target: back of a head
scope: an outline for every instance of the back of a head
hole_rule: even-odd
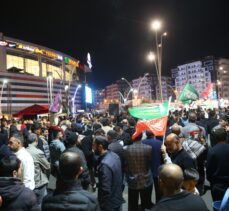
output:
[[[134,118],[128,118],[128,122],[130,127],[134,127],[136,124],[136,122]]]
[[[163,188],[170,192],[175,192],[181,189],[182,183],[184,179],[182,170],[178,165],[174,164],[165,164],[159,167],[159,179],[163,184]]]
[[[38,136],[34,133],[29,133],[27,139],[28,143],[31,144],[38,140]]]
[[[93,130],[94,132],[99,129],[102,128],[101,124],[95,123],[93,125]]]
[[[105,132],[102,128],[98,128],[100,129],[97,129],[94,133],[95,136],[105,136]]]
[[[66,142],[68,146],[72,146],[76,144],[77,142],[78,136],[75,132],[67,131],[65,134],[65,142]]]
[[[109,125],[109,121],[108,118],[103,118],[101,121],[102,125],[104,126],[108,126]]]
[[[95,136],[95,143],[98,145],[102,145],[102,146],[104,150],[108,149],[109,142],[107,140],[104,136]]]
[[[193,112],[189,113],[189,118],[188,116],[189,122],[194,123],[196,122],[197,118],[197,117],[196,113]]]
[[[76,177],[79,173],[82,165],[80,156],[75,152],[71,151],[66,151],[62,154],[61,155],[59,161],[59,171],[60,175],[63,180],[72,180],[76,179]]]
[[[13,171],[18,171],[18,170],[20,166],[21,161],[14,155],[10,155],[12,156],[7,156],[1,159],[0,162],[0,177],[12,177],[13,175]]]
[[[209,116],[209,118],[215,118],[216,117],[216,113],[215,110],[210,110],[208,114]]]
[[[185,169],[184,172],[184,180],[193,180],[198,181],[199,179],[199,174],[197,170],[193,168],[187,168],[189,169]]]
[[[118,133],[117,132],[113,130],[109,130],[107,133],[107,137],[111,140],[117,139],[118,135]]]
[[[174,124],[171,128],[171,133],[173,133],[179,136],[181,132],[181,127],[180,126],[175,124],[175,126]]]
[[[213,128],[211,133],[214,137],[217,143],[220,142],[226,142],[227,138],[227,132],[225,128],[221,127],[215,127],[217,128]]]
[[[146,135],[148,139],[152,138],[156,137],[155,136],[151,131],[147,130],[146,131]]]

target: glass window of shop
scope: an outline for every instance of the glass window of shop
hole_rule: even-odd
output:
[[[62,80],[63,79],[63,75],[62,70],[60,67],[45,63],[42,63],[42,77],[47,77],[47,72],[52,72],[53,78],[56,79]]]
[[[35,76],[39,76],[39,62],[35,60],[31,59],[25,58],[25,72],[31,74]]]
[[[7,62],[7,69],[9,69],[13,67],[19,68],[20,69],[24,69],[24,58],[22,57],[17,56],[13,55],[6,54],[8,55],[6,56]]]

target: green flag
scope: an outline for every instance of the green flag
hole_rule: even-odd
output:
[[[133,107],[128,109],[130,114],[134,117],[142,119],[155,119],[163,117],[168,115],[169,103],[169,101],[165,101],[163,104],[155,106],[147,107]]]
[[[191,101],[194,101],[199,99],[199,95],[198,93],[193,86],[192,86],[188,83],[187,83],[180,95],[179,98],[180,101],[184,104],[191,103]]]

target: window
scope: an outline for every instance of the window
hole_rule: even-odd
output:
[[[52,72],[53,78],[56,79],[61,79],[59,80],[63,79],[63,75],[62,70],[60,67],[45,63],[42,63],[42,77],[47,77],[47,72]]]
[[[35,76],[39,76],[39,65],[38,61],[30,59],[25,59],[25,72],[29,73]]]
[[[19,68],[20,69],[24,69],[24,58],[22,57],[11,55],[7,55],[7,69],[9,69],[13,67]]]

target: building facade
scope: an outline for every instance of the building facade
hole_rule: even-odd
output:
[[[121,95],[120,95],[118,87],[118,85],[119,84],[116,83],[106,86],[105,91],[106,100],[111,102],[112,103],[114,101],[120,100]]]
[[[13,114],[33,104],[50,105],[50,95],[55,96],[56,93],[60,91],[64,94],[67,86],[69,88],[68,92],[70,100],[72,98],[79,83],[77,71],[79,66],[79,61],[65,54],[46,47],[4,36],[0,32],[0,82],[2,87],[1,98],[1,107],[2,113]],[[80,105],[81,96],[79,91],[74,103]],[[47,83],[51,80],[51,84]],[[2,82],[7,80],[7,83]]]
[[[229,99],[229,60],[224,58],[217,58],[212,56],[208,56],[200,60],[195,61],[181,65],[177,66],[177,68],[172,69],[171,72],[172,78],[174,81],[175,87],[179,94],[182,91],[186,83],[190,83],[198,92],[200,95],[207,87],[209,83],[213,83],[213,92],[212,97],[213,99],[220,98]]]
[[[103,109],[104,107],[104,101],[106,97],[106,94],[105,89],[99,89],[95,90],[95,96],[94,94],[95,104],[94,102],[96,109]]]
[[[160,93],[158,79],[156,75],[151,74],[147,74],[143,77],[140,77],[136,79],[132,80],[132,83],[134,91],[134,96],[143,100],[148,100],[146,101],[153,100],[160,100]],[[170,77],[164,76],[162,76],[162,90],[163,100],[168,100],[168,99],[172,94],[173,90],[171,82],[172,81]]]

